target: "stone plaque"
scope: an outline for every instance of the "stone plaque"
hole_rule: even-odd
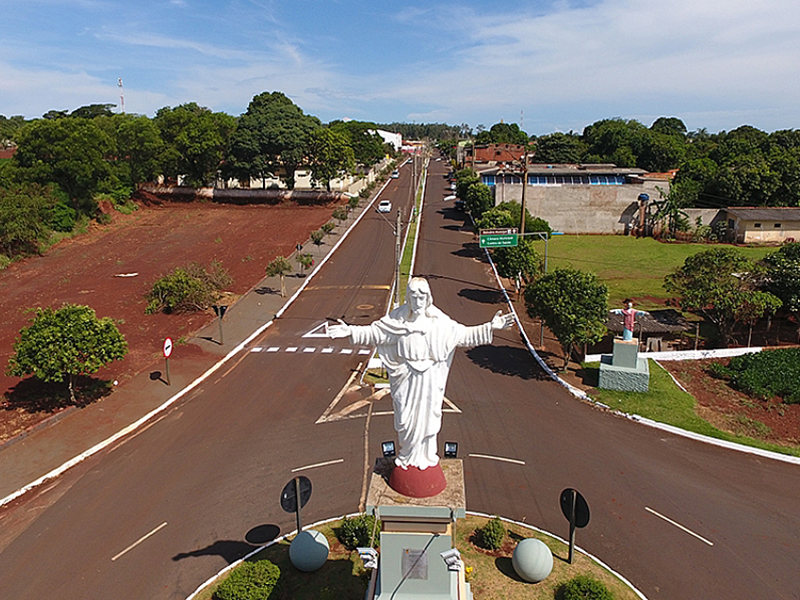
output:
[[[404,549],[402,556],[402,571],[404,579],[409,579],[428,580],[428,556],[426,550],[408,549]]]

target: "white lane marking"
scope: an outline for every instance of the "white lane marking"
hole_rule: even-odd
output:
[[[257,346],[251,349],[251,353],[256,352],[254,353],[261,352],[263,349],[261,347]]]
[[[287,347],[285,351],[288,353],[293,353],[297,351],[299,349],[296,347]]]
[[[496,456],[471,453],[467,455],[470,457],[481,458],[499,461],[511,463],[521,465],[526,465],[525,461],[514,459]]]
[[[314,353],[316,350],[316,348],[314,347],[305,347],[303,350],[304,353]]]
[[[298,472],[311,469],[320,467],[327,466],[344,462],[344,458],[337,459],[328,461],[314,464],[296,468],[291,470],[292,473]]]
[[[307,338],[329,338],[328,331],[328,325],[327,321],[326,321],[316,326],[311,330],[305,334],[300,337]]]
[[[281,349],[280,348],[275,346],[274,346],[267,348],[266,352],[272,353],[277,352]]]
[[[343,348],[342,350],[341,348],[340,354],[352,354],[353,350],[349,348]]]
[[[645,507],[645,510],[649,512],[671,524],[685,532],[693,536],[702,541],[710,546],[715,545],[710,541],[696,533],[676,522],[648,507]]]
[[[321,350],[321,353],[325,354],[329,354],[333,353],[334,349],[331,347],[326,347]]]
[[[371,353],[371,350],[366,348],[363,348],[358,351],[359,356],[360,355],[367,355]]]
[[[145,535],[113,557],[112,556],[111,561],[115,561],[119,558],[156,533],[167,525],[167,522],[163,522],[163,523]]]

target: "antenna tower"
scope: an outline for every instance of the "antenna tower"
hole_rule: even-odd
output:
[[[120,102],[120,113],[124,114],[125,112],[124,98],[123,87],[123,83],[121,78],[119,78],[118,81],[119,94]]]

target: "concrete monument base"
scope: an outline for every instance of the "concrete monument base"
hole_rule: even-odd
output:
[[[441,554],[451,550],[456,520],[465,517],[465,494],[462,461],[454,459],[440,460],[441,471],[446,481],[446,488],[435,496],[424,498],[408,497],[391,488],[387,481],[394,466],[391,459],[378,459],[371,480],[366,506],[367,512],[382,521],[379,565],[367,594],[367,600],[472,600],[471,587],[465,582],[463,567],[450,571]]]
[[[648,392],[649,388],[649,365],[646,358],[637,358],[636,368],[612,365],[612,356],[602,355],[601,359],[598,388],[607,389],[623,391]]]

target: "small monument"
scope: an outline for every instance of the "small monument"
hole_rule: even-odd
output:
[[[514,322],[512,314],[504,315],[499,311],[490,322],[470,327],[454,321],[433,305],[432,294],[427,280],[415,276],[408,282],[406,302],[382,318],[366,326],[348,325],[342,321],[328,328],[328,335],[332,338],[349,337],[353,344],[376,346],[387,370],[394,413],[394,425],[399,441],[399,451],[388,484],[396,491],[410,497],[431,497],[443,491],[446,484],[437,453],[437,436],[441,428],[443,398],[448,374],[457,347],[471,347],[492,343],[493,330],[510,327]]]
[[[601,361],[598,387],[605,389],[646,392],[649,388],[649,368],[647,359],[638,355],[639,339],[633,337],[636,316],[650,313],[634,309],[632,300],[624,299],[625,308],[611,310],[612,313],[622,315],[624,322],[622,338],[614,338],[612,356],[603,355]]]

